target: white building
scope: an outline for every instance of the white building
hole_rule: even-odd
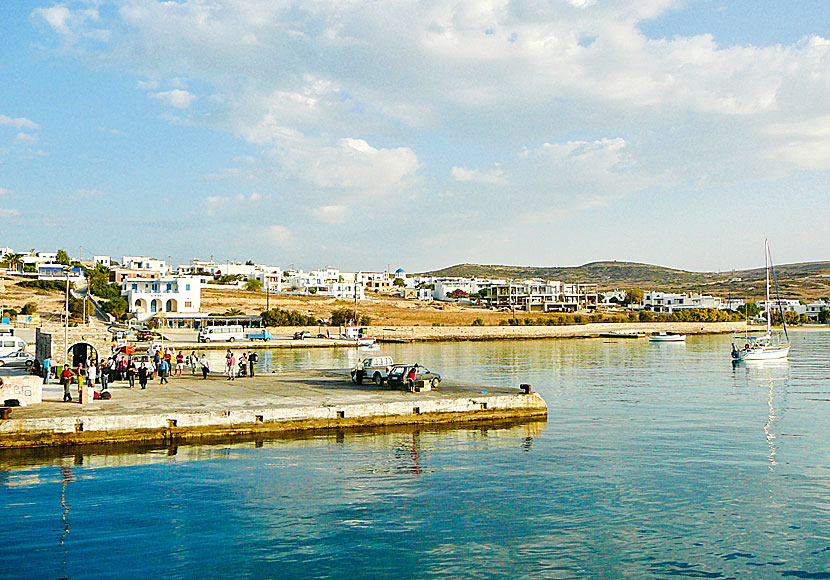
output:
[[[179,272],[184,275],[197,275],[201,273],[206,273],[215,277],[224,276],[242,276],[246,279],[258,277],[257,272],[269,267],[261,265],[227,261],[221,262],[194,259],[187,265],[183,265],[179,267]]]
[[[102,256],[93,256],[93,261],[95,264],[99,264],[108,268],[110,268],[112,264],[111,256],[106,256],[100,255]]]
[[[166,261],[144,256],[123,256],[121,263],[122,269],[133,270],[139,270],[151,272],[157,272],[162,276],[167,276],[170,272],[170,268]]]
[[[196,313],[200,311],[201,285],[199,278],[194,277],[165,276],[159,279],[128,278],[122,282],[122,295],[127,298],[131,313],[135,314],[139,320],[144,320],[162,313]]]
[[[806,304],[806,310],[804,314],[811,320],[818,320],[819,315],[822,310],[826,310],[830,311],[830,302],[821,300]]]
[[[773,314],[782,310],[785,312],[791,312],[799,315],[806,314],[807,310],[807,306],[803,304],[798,300],[786,299],[780,300],[760,301],[756,304],[760,310],[760,315],[765,318],[766,312],[769,308]]]
[[[69,281],[73,283],[80,282],[84,279],[84,273],[78,266],[67,270],[63,264],[49,263],[41,263],[37,265],[37,279],[44,281],[65,281],[68,273]]]
[[[644,297],[642,303],[644,309],[660,313],[671,313],[677,310],[706,309],[716,309],[721,310],[725,309],[725,301],[721,298],[708,295],[680,293],[682,294],[653,291],[649,291],[644,293]]]
[[[6,259],[5,258],[5,257],[14,253],[13,249],[9,247],[0,247],[0,260]]]

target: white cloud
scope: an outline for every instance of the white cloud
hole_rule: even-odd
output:
[[[178,89],[174,89],[170,91],[151,93],[151,97],[159,102],[171,107],[179,109],[187,109],[197,97],[185,90]]]
[[[63,35],[68,35],[70,32],[68,23],[72,16],[68,8],[64,5],[57,5],[46,8],[38,8],[33,12],[38,15],[56,32]]]
[[[15,136],[14,141],[15,144],[33,144],[37,142],[37,136],[31,134],[20,132]]]
[[[0,217],[12,217],[19,216],[20,214],[19,210],[10,208],[0,208]]]
[[[249,205],[263,200],[265,197],[255,191],[249,195],[241,194],[234,196],[210,196],[203,199],[203,204],[207,215],[215,216],[216,215],[228,215],[241,210]]]
[[[457,181],[464,182],[499,184],[503,184],[507,182],[503,176],[503,171],[499,166],[487,171],[478,169],[471,170],[460,167],[453,167],[451,171],[453,176]]]
[[[0,196],[3,196],[11,194],[11,191],[5,188],[1,187],[0,188]]]
[[[338,224],[343,223],[348,219],[349,211],[348,207],[344,205],[329,205],[316,208],[310,210],[311,215],[320,221],[332,224]]]
[[[30,130],[37,130],[41,127],[29,119],[21,117],[13,118],[0,114],[0,125],[4,125],[13,127],[19,130],[27,129]]]
[[[278,246],[286,246],[293,243],[293,232],[288,228],[281,225],[272,225],[266,228],[266,236],[269,242]]]
[[[142,81],[138,80],[137,83],[137,87],[142,90],[155,90],[159,88],[159,83],[155,80]]]

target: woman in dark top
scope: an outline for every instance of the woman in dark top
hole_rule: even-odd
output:
[[[132,388],[135,383],[136,367],[134,361],[130,358],[127,363],[126,370],[126,376],[129,383],[128,388]]]
[[[142,362],[138,369],[138,373],[139,383],[142,389],[146,389],[147,382],[148,378],[148,369],[145,362]]]

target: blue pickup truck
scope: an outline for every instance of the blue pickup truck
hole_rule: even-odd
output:
[[[264,329],[255,332],[245,333],[245,338],[252,341],[257,340],[268,341],[273,339],[271,333]]]

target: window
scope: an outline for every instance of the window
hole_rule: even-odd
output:
[[[137,283],[133,283],[132,285],[132,289],[133,291],[137,291],[137,285],[138,287]]]
[[[168,293],[172,291],[172,283],[167,283],[166,288]]]
[[[192,307],[192,303],[190,301],[186,301],[185,303],[185,307],[189,308]]]
[[[190,291],[190,288],[191,290],[190,284],[186,284],[186,290],[189,291]],[[188,304],[189,306],[189,303]]]

